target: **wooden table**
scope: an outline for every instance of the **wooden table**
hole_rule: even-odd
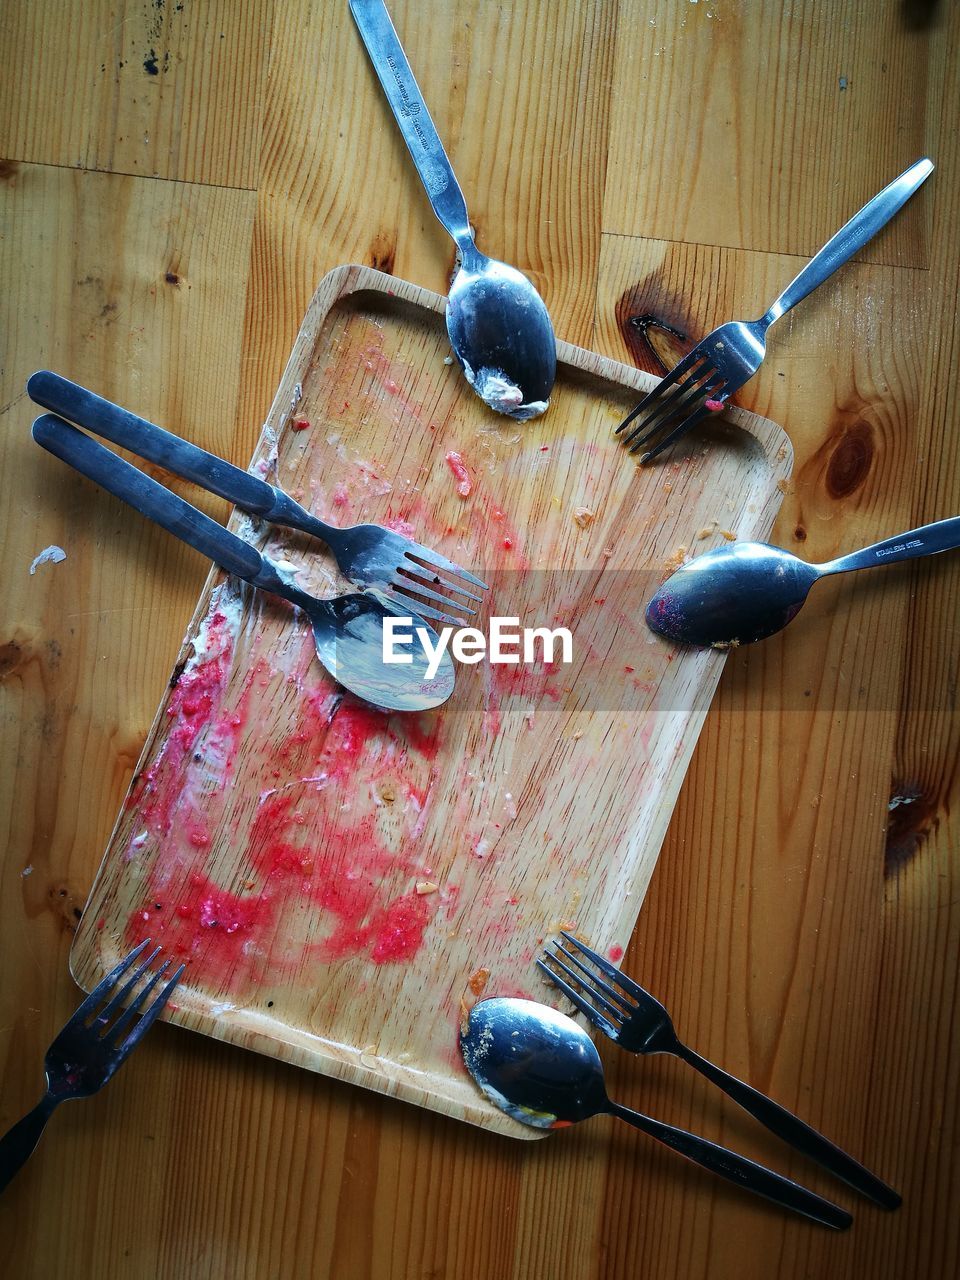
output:
[[[162,1025],[104,1094],[58,1115],[39,1152],[0,1203],[5,1275],[21,1277],[635,1277],[952,1277],[960,1268],[957,1093],[960,913],[957,843],[960,556],[822,585],[799,620],[779,638],[730,656],[624,966],[664,998],[689,1042],[798,1111],[899,1186],[905,1207],[886,1216],[787,1153],[673,1060],[634,1061],[603,1046],[615,1096],[773,1163],[856,1209],[854,1229],[836,1237],[731,1190],[623,1126],[601,1120],[536,1144],[519,1143]],[[0,17],[0,276],[3,616],[0,633],[0,1085],[0,1125],[6,1127],[37,1099],[44,1048],[78,1001],[66,964],[71,936],[207,568],[201,559],[95,491],[31,445],[24,377],[51,366],[245,465],[314,285],[335,264],[361,261],[444,293],[453,251],[430,211],[341,0],[12,1]],[[740,403],[786,426],[797,458],[774,538],[815,561],[960,509],[956,301],[960,272],[960,10],[950,5],[666,0],[395,0],[394,17],[465,190],[481,245],[531,274],[563,338],[654,371],[723,319],[757,314],[801,264],[867,197],[924,152],[939,166],[919,196],[855,263],[784,321]],[[28,567],[49,543],[66,549],[66,562]]]

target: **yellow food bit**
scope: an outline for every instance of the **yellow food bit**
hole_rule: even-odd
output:
[[[471,991],[475,996],[479,997],[485,988],[490,976],[490,969],[482,967],[474,972],[468,980],[468,985]]]
[[[437,892],[439,887],[435,882],[429,881],[418,881],[416,884],[416,893],[421,896],[431,894]]]
[[[574,522],[582,529],[588,528],[596,519],[596,513],[584,506],[578,506],[573,513]]]

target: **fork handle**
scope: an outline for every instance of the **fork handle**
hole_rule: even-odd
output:
[[[653,1119],[621,1104],[609,1101],[610,1112],[663,1143],[683,1156],[740,1187],[821,1224],[837,1230],[845,1230],[852,1224],[852,1217],[847,1211],[787,1178],[749,1159],[697,1135]]]
[[[900,209],[932,172],[935,165],[927,158],[923,158],[912,165],[873,198],[840,229],[788,285],[759,322],[766,328],[825,281],[863,247]]]
[[[36,1147],[47,1121],[60,1100],[48,1092],[34,1108],[11,1128],[0,1140],[0,1194],[25,1163]]]
[[[286,494],[260,478],[65,378],[51,371],[41,369],[27,380],[27,391],[32,400],[44,408],[225,499],[246,513],[283,526],[297,528],[327,542],[339,531],[312,515]]]
[[[889,1211],[898,1208],[901,1203],[900,1194],[810,1126],[776,1102],[702,1057],[693,1050],[681,1045],[678,1055],[718,1087],[771,1131],[801,1153],[816,1162],[857,1191]]]
[[[109,492],[212,560],[230,573],[314,613],[321,602],[281,579],[275,566],[254,547],[69,423],[51,414],[44,414],[33,423],[32,434],[37,443]]]

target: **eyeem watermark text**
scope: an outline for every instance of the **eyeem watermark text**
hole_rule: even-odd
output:
[[[493,617],[489,619],[489,635],[474,627],[455,628],[447,626],[440,630],[435,644],[431,631],[421,626],[414,627],[412,618],[387,616],[384,620],[383,637],[383,662],[387,664],[409,664],[414,661],[411,650],[415,639],[419,642],[427,658],[426,678],[431,680],[436,676],[445,651],[449,648],[451,655],[459,662],[470,665],[479,663],[486,657],[492,664],[532,664],[541,661],[546,664],[573,662],[573,635],[568,628],[520,627],[519,617]]]

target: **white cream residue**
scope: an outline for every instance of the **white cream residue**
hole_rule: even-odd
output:
[[[60,563],[66,559],[66,552],[60,547],[56,545],[50,545],[40,552],[31,563],[29,571],[32,577],[35,573],[37,568],[41,565],[48,563]]]
[[[485,367],[475,372],[465,360],[463,364],[464,373],[469,383],[484,402],[495,411],[519,420],[527,420],[546,412],[549,401],[536,401],[524,403],[523,394],[520,388],[501,370]]]
[[[193,642],[193,657],[184,669],[188,671],[200,663],[219,656],[231,650],[239,632],[243,611],[243,592],[231,588],[228,582],[217,587],[212,594],[207,614],[201,622]],[[213,620],[218,615],[224,615],[216,624]]]

